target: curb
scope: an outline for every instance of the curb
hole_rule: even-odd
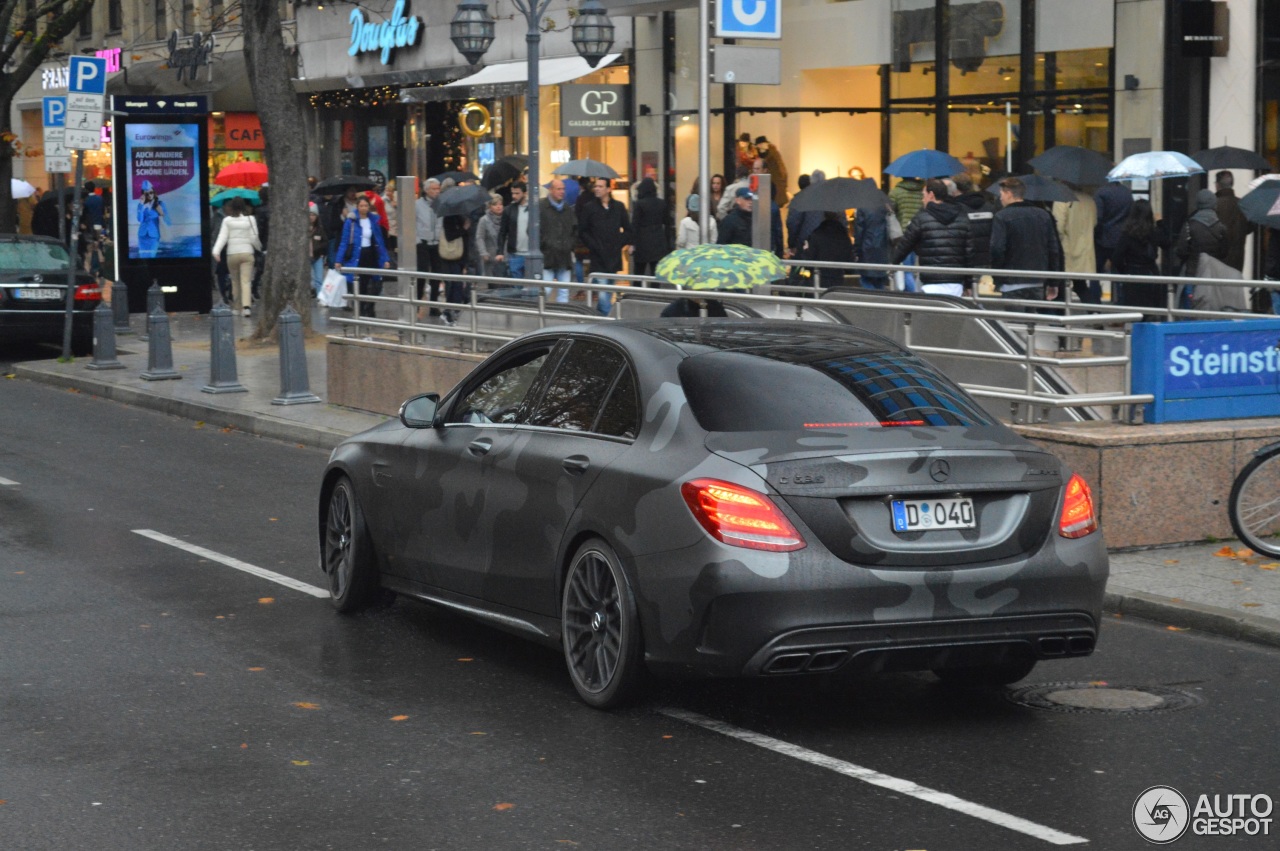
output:
[[[288,420],[259,413],[233,411],[192,401],[154,395],[137,389],[109,383],[89,380],[85,377],[35,369],[23,364],[14,364],[13,371],[16,376],[39,383],[82,391],[101,398],[182,418],[213,423],[256,436],[330,451],[350,434],[345,431]]]
[[[1182,628],[1195,630],[1247,642],[1280,648],[1280,620],[1256,615],[1243,614],[1224,608],[1186,601],[1175,601],[1144,592],[1119,587],[1108,588],[1104,598],[1104,611],[1148,620]]]

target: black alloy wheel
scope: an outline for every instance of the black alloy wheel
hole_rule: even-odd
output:
[[[330,495],[324,528],[323,568],[327,576],[331,601],[339,612],[355,611],[367,605],[376,586],[376,570],[364,518],[350,480],[344,476],[336,482]]]
[[[609,709],[623,705],[634,696],[644,676],[640,627],[635,599],[616,555],[604,541],[592,540],[583,544],[574,556],[566,579],[562,601],[562,639],[567,665],[574,685],[580,697],[594,708]]]

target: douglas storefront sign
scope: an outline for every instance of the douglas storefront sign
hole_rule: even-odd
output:
[[[1146,422],[1159,422],[1256,417],[1280,415],[1280,320],[1260,320],[1169,323],[1144,323],[1134,326],[1132,392],[1153,394],[1156,401],[1146,406],[1144,418]]]
[[[375,22],[368,19],[360,8],[353,9],[349,18],[351,27],[349,55],[356,57],[365,53],[378,53],[382,65],[389,65],[392,49],[413,46],[418,43],[423,27],[421,17],[406,17],[406,0],[396,0],[390,19]]]

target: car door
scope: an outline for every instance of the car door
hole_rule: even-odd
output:
[[[622,350],[604,342],[579,338],[572,341],[516,433],[515,441],[496,458],[491,480],[498,492],[485,504],[486,523],[493,531],[491,561],[485,568],[483,597],[501,604],[546,615],[555,615],[559,610],[556,590],[557,556],[573,513],[602,470],[630,447],[640,425],[634,372]]]
[[[521,347],[466,380],[456,393],[443,403],[440,425],[413,430],[397,451],[396,470],[398,485],[396,550],[414,581],[473,597],[482,595],[476,567],[488,564],[493,544],[491,531],[484,519],[498,489],[494,485],[496,460],[505,456],[516,437],[516,427],[527,413],[526,400],[537,391],[544,369],[558,358],[557,338],[546,338]]]

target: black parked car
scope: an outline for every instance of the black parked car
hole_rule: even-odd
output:
[[[563,648],[573,683],[586,703],[609,708],[633,695],[646,670],[736,676],[775,676],[850,670],[932,670],[945,680],[1004,684],[1024,677],[1039,660],[1089,655],[1097,638],[1108,560],[1088,487],[1054,457],[988,417],[978,404],[922,360],[880,336],[851,327],[757,320],[668,320],[557,327],[527,334],[496,352],[441,400],[432,393],[406,401],[398,419],[346,440],[331,454],[318,501],[321,560],[336,608],[347,612],[368,603],[380,587],[485,619],[494,625]]]
[[[67,274],[70,263],[69,251],[61,241],[43,236],[11,234],[0,234],[0,342],[48,342],[61,346],[64,332]],[[102,291],[95,278],[77,269],[73,305],[72,353],[77,356],[91,354],[93,345],[93,313],[102,301]]]

